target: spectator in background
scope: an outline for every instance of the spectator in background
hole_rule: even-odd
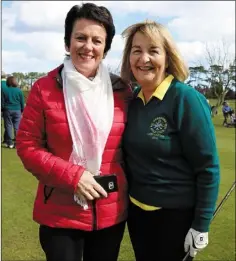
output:
[[[207,101],[210,107],[211,111],[211,116],[217,115],[218,113],[217,109],[215,105],[211,105],[209,100],[207,98]]]
[[[2,71],[1,72],[1,89],[6,89],[7,88],[6,77],[6,73]]]
[[[4,71],[1,71],[1,97],[3,97],[3,91],[7,89],[8,87],[6,81],[6,75]],[[4,127],[4,131],[3,142],[1,143],[6,144],[6,131]],[[1,102],[1,115],[3,118],[3,107]]]
[[[231,111],[232,111],[232,109],[226,101],[223,102],[222,112],[224,117],[223,126],[227,126],[228,124],[227,120],[229,116]]]
[[[18,129],[21,117],[21,113],[23,112],[24,106],[24,98],[23,93],[18,87],[17,89],[18,85],[16,78],[13,76],[9,76],[7,79],[6,83],[8,87],[2,90],[2,96],[1,98],[3,114],[4,121],[4,125],[6,132],[5,143],[6,141],[6,147],[10,148],[14,148],[13,135],[12,131],[14,128],[14,134],[16,138],[16,133]]]
[[[231,126],[235,127],[236,125],[236,119],[235,115],[234,110],[232,110],[229,112],[230,120],[230,124],[229,122],[228,127]]]
[[[3,90],[7,88],[8,87],[6,81],[6,76],[5,72],[1,71],[1,90]]]

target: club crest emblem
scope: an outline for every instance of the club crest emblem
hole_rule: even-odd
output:
[[[147,134],[153,138],[151,139],[158,139],[158,137],[163,136],[163,134],[167,128],[167,120],[163,117],[156,117],[151,123],[150,128],[150,132]]]

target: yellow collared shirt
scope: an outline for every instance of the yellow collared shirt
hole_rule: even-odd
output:
[[[164,97],[171,83],[174,78],[171,74],[167,76],[155,90],[150,98],[150,101],[152,97],[155,97],[161,100],[163,100]],[[146,104],[144,96],[142,90],[140,90],[140,91],[137,96],[137,97],[142,99],[143,103]]]

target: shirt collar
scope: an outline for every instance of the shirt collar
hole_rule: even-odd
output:
[[[171,74],[167,76],[155,90],[152,95],[150,99],[154,96],[155,97],[159,99],[159,100],[163,100],[164,97],[168,89],[171,84],[172,80],[174,79],[173,74],[172,76]],[[142,91],[141,89],[137,96],[138,97],[142,99],[145,105],[145,101],[144,96]]]

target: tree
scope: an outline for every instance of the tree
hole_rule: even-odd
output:
[[[28,88],[26,89],[30,90],[34,82],[41,77],[47,74],[43,72],[42,73],[36,72],[20,73],[22,72],[15,72],[11,74],[15,77],[16,77],[18,83],[20,88]]]
[[[213,91],[217,99],[216,105],[216,111],[218,107],[221,106],[225,99],[225,97],[229,90],[235,88],[235,70],[236,66],[235,55],[232,55],[229,51],[229,44],[222,40],[222,41],[213,46],[206,45],[206,61],[208,66],[207,79],[209,86]]]
[[[22,88],[23,85],[24,87],[25,77],[24,73],[19,72],[15,72],[11,74],[16,78],[16,79],[18,83],[20,88]]]
[[[31,72],[30,72],[26,74],[25,77],[28,81],[30,87],[29,88],[31,89],[34,82],[41,77],[45,75],[45,73]]]
[[[192,85],[192,87],[197,88],[206,88],[207,86],[205,74],[207,73],[207,70],[201,65],[202,66],[189,67],[190,74],[189,81],[188,79],[187,84]]]

